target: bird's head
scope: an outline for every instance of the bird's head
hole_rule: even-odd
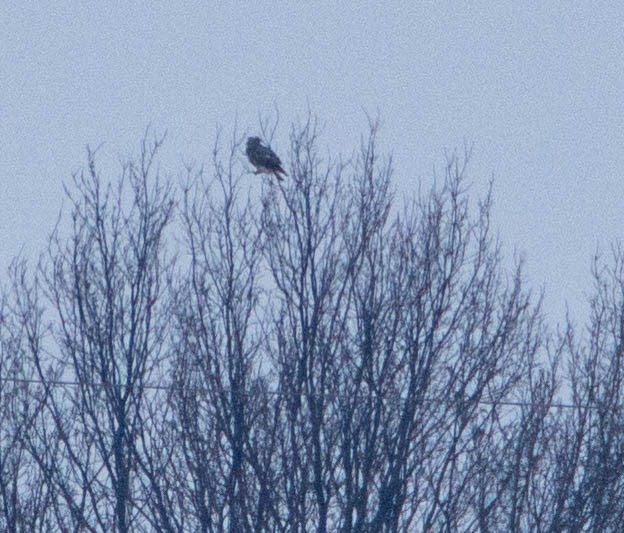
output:
[[[262,143],[261,139],[258,137],[249,137],[247,141],[247,146],[260,146]]]

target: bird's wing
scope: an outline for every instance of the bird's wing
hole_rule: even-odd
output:
[[[246,153],[249,160],[253,165],[258,166],[259,162],[259,158],[258,155],[257,150],[252,147],[247,147]]]
[[[268,147],[260,147],[259,154],[259,159],[266,168],[272,169],[276,169],[281,167],[281,161],[277,155]]]

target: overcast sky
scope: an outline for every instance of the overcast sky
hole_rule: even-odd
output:
[[[592,257],[598,249],[608,256],[610,244],[624,235],[624,4],[620,2],[305,2],[169,2],[3,2],[0,17],[0,227],[0,270],[21,250],[32,258],[41,250],[63,203],[62,184],[84,164],[86,145],[100,146],[103,163],[115,164],[136,150],[147,125],[168,133],[163,165],[175,173],[187,162],[208,162],[217,124],[229,130],[237,119],[239,131],[257,133],[258,114],[269,115],[278,107],[281,120],[273,145],[278,150],[286,146],[290,123],[305,114],[308,104],[325,124],[323,142],[335,152],[351,153],[366,128],[366,112],[382,117],[381,146],[394,155],[396,188],[405,193],[431,183],[434,168],[442,168],[445,151],[473,142],[474,155],[469,175],[476,195],[494,177],[494,224],[508,257],[521,252],[527,260],[527,276],[533,286],[546,290],[546,309],[554,320],[561,320],[567,302],[574,311],[580,309],[591,286],[589,271]]]

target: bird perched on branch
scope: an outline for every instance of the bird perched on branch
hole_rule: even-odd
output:
[[[279,174],[288,175],[282,167],[281,159],[272,151],[270,147],[263,145],[260,137],[249,137],[247,141],[246,150],[246,154],[249,160],[256,168],[255,174],[263,173],[268,174],[274,174],[277,179],[281,181],[284,178]]]

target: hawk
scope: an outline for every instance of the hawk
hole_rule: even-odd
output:
[[[272,151],[270,147],[263,146],[261,139],[258,137],[249,137],[247,141],[246,150],[246,154],[249,160],[256,168],[255,174],[263,173],[268,174],[274,174],[277,179],[281,181],[284,178],[279,174],[288,175],[282,167],[281,159]]]

